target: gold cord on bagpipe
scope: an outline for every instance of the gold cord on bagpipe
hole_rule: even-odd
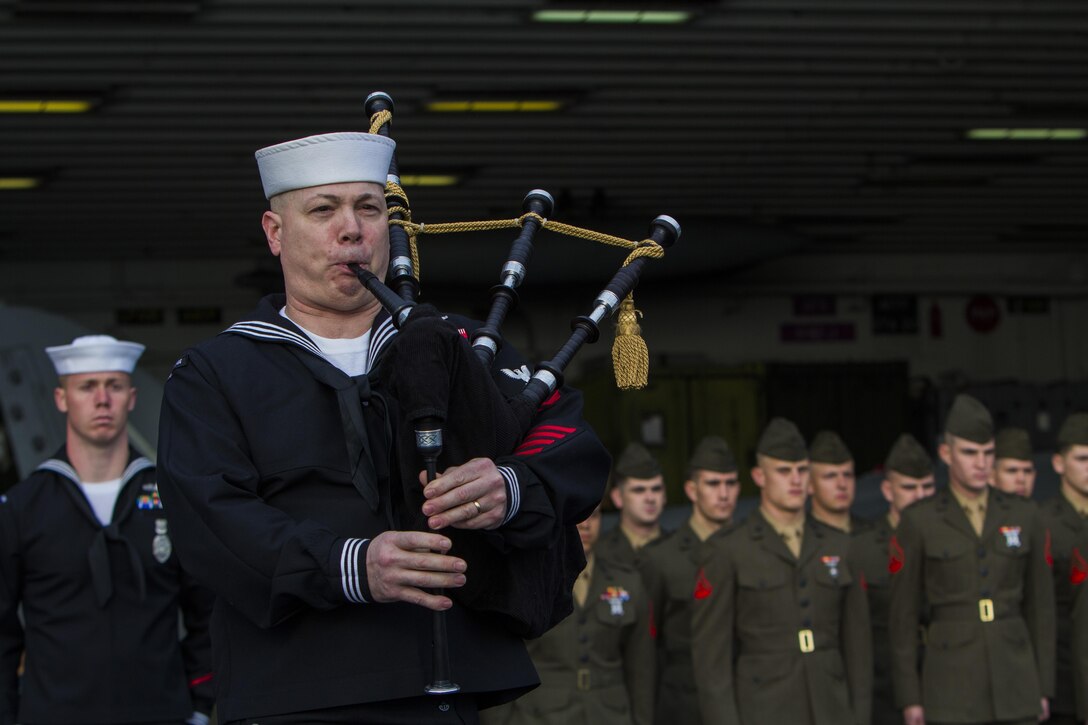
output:
[[[420,264],[417,240],[420,235],[487,231],[522,227],[527,219],[533,219],[544,229],[563,235],[630,250],[623,267],[642,257],[659,259],[664,257],[664,248],[652,238],[635,241],[547,219],[534,212],[528,212],[518,217],[508,219],[434,223],[419,223],[412,220],[407,194],[398,183],[390,179],[386,184],[386,196],[389,214],[398,213],[404,218],[388,220],[390,224],[402,227],[408,236],[411,258],[416,278],[421,279]],[[616,334],[612,350],[613,367],[617,385],[622,390],[642,389],[648,383],[649,355],[638,320],[643,315],[634,305],[633,292],[629,292],[621,304],[616,314],[617,319]],[[377,133],[379,128],[393,120],[390,110],[380,110],[371,117],[370,133]]]

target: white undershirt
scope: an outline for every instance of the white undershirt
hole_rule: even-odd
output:
[[[346,374],[353,377],[364,374],[368,372],[367,360],[370,337],[370,330],[355,338],[328,338],[320,336],[305,328],[293,320],[291,321],[311,338],[314,343],[331,363]],[[284,307],[280,312],[283,317],[290,319]]]
[[[112,519],[112,515],[122,484],[122,479],[118,478],[106,481],[90,483],[80,482],[79,484],[90,504],[96,516],[104,526],[109,524]]]

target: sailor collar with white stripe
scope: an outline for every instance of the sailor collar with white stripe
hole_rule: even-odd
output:
[[[61,458],[51,458],[41,463],[36,470],[49,471],[60,475],[80,485],[82,481],[73,466],[68,461]],[[140,472],[154,467],[153,463],[147,458],[143,456],[138,456],[130,460],[121,477],[122,488],[136,475]]]
[[[327,361],[328,359],[306,333],[290,320],[279,313],[285,301],[284,295],[271,295],[262,299],[254,313],[253,319],[245,320],[235,323],[219,334],[238,334],[261,342],[284,343],[297,346]],[[371,368],[381,352],[397,332],[386,310],[380,310],[372,325],[370,343],[367,354],[367,369]]]

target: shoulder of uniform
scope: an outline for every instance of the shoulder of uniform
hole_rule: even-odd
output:
[[[932,511],[945,508],[949,505],[949,500],[951,496],[945,488],[937,491],[934,495],[917,500],[910,504],[901,512],[902,516],[908,516],[913,517],[925,514]]]
[[[1010,494],[995,488],[991,488],[990,494],[995,502],[1002,506],[1016,510],[1027,511],[1038,511],[1038,504],[1034,501],[1015,494]]]
[[[699,543],[698,546],[703,549],[712,548],[724,548],[728,545],[730,541],[736,541],[738,537],[738,532],[745,528],[745,523],[733,526],[720,528],[709,536],[705,541]]]
[[[852,515],[850,519],[851,523],[851,536],[858,536],[866,533],[876,528],[876,523],[872,520],[859,517]]]
[[[17,506],[22,503],[27,501],[37,495],[43,485],[60,478],[60,474],[48,469],[39,468],[33,471],[27,476],[0,494],[0,504]]]
[[[620,528],[618,522],[614,526],[599,535],[597,543],[598,545],[603,544],[610,546],[615,544],[617,540],[617,536],[621,534]]]
[[[1038,503],[1039,510],[1044,514],[1052,516],[1060,515],[1064,509],[1064,498],[1061,493],[1058,493]]]
[[[627,563],[611,558],[601,556],[596,558],[593,566],[598,567],[602,576],[612,576],[621,577],[630,575],[638,578],[639,574],[634,567]]]
[[[849,540],[851,535],[840,529],[820,521],[812,516],[806,518],[805,526],[811,528],[818,536],[825,537],[832,540],[838,539]]]
[[[658,538],[646,543],[642,548],[642,552],[644,556],[652,555],[656,552],[670,549],[675,542],[673,542],[675,531],[663,532]]]
[[[851,537],[860,541],[867,541],[878,538],[881,535],[882,527],[879,520],[875,521],[866,521],[863,527],[852,528]]]

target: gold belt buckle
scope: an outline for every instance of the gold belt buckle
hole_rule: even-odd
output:
[[[587,668],[581,668],[577,670],[577,689],[581,691],[588,691],[590,688],[590,670]]]
[[[814,651],[814,638],[812,630],[808,629],[798,631],[798,639],[801,653],[810,653]]]
[[[979,599],[979,614],[981,622],[992,622],[995,618],[994,608],[992,599]]]

